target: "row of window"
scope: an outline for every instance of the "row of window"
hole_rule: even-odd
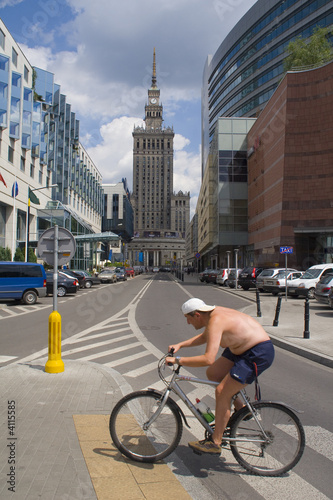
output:
[[[136,148],[146,150],[146,149],[151,150],[160,150],[158,149],[164,150],[164,139],[147,139],[143,138],[145,139],[137,139],[136,144]],[[167,142],[167,149],[171,149],[172,148],[172,144],[170,139],[168,139]]]

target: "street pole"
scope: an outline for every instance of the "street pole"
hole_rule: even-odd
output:
[[[235,250],[235,266],[236,278],[235,285],[236,291],[238,288],[238,253],[239,249],[235,249],[234,252]]]

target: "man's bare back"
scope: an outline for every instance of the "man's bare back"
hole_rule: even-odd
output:
[[[220,306],[216,306],[214,310],[209,313],[210,317],[206,329],[207,335],[217,331],[221,332],[220,346],[223,348],[229,347],[232,353],[239,355],[261,342],[268,340],[270,339],[268,335],[259,323],[249,316],[238,311]]]

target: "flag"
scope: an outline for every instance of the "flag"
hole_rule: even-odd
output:
[[[7,185],[2,175],[1,174],[0,172],[0,181],[4,183],[2,184],[6,185],[4,186],[7,187]]]
[[[41,204],[40,203],[40,201],[34,193],[33,190],[32,191],[30,187],[29,188],[28,196],[31,202],[37,205]]]
[[[18,195],[19,190],[18,188],[18,184],[16,181],[13,183],[12,190],[12,197],[16,198]]]

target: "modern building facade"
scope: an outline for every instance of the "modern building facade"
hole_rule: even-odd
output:
[[[249,192],[248,208],[249,212],[249,244],[248,249],[249,263],[258,263],[268,265],[284,265],[285,256],[280,253],[280,246],[290,246],[294,250],[288,257],[288,266],[304,269],[318,263],[331,263],[333,259],[333,120],[333,62],[314,69],[302,71],[288,72],[251,129],[248,136],[249,154],[248,162]]]
[[[183,258],[185,253],[185,233],[189,220],[190,193],[180,192],[176,195],[173,191],[173,146],[174,132],[172,127],[163,127],[163,107],[160,101],[160,90],[157,86],[156,73],[155,50],[154,52],[152,84],[148,92],[148,101],[145,106],[145,127],[135,127],[133,133],[133,194],[131,198],[134,214],[134,239],[130,246],[132,251],[132,262],[136,265],[152,266],[169,265]]]
[[[227,252],[231,252],[235,248],[245,249],[248,242],[248,178],[247,155],[247,135],[255,122],[255,118],[238,118],[219,118],[216,125],[214,137],[211,146],[211,152],[208,158],[197,206],[198,226],[198,251],[200,255],[200,268],[209,267],[224,267],[227,262]],[[243,259],[242,251],[238,258]]]
[[[127,184],[127,180],[123,178],[122,182],[115,184],[103,184],[104,200],[104,212],[102,220],[102,232],[112,232],[120,236],[119,241],[110,242],[104,249],[105,254],[101,260],[120,261],[124,261],[128,260],[128,244],[133,238],[134,233],[133,220],[133,209],[130,200],[130,192]]]
[[[298,36],[309,37],[316,26],[326,27],[333,24],[333,4],[331,0],[258,0],[227,35],[213,56],[208,56],[203,75],[202,98],[202,176],[205,167],[218,118],[222,116],[229,116],[239,117],[243,116],[254,117],[258,116],[276,89],[283,75],[283,61],[286,56],[286,49],[290,41]]]
[[[56,222],[72,231],[74,235],[100,232],[103,210],[102,179],[101,175],[79,140],[79,122],[58,85],[54,81],[54,74],[32,66],[0,19],[0,159],[0,246],[10,248],[13,256],[17,246],[25,246],[27,238],[33,248],[42,232]],[[27,210],[29,195],[31,191],[38,198],[39,204],[34,203],[31,195],[29,224],[27,229]]]

